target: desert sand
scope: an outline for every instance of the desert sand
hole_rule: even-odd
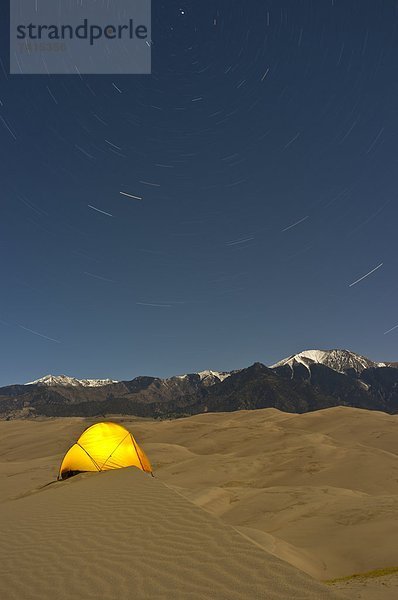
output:
[[[373,576],[358,576],[347,581],[335,582],[332,587],[340,592],[353,600],[396,600],[398,597],[398,574],[393,575],[372,577]]]
[[[0,597],[4,600],[53,599],[68,600],[73,598],[113,600],[136,599],[209,599],[220,600],[263,599],[277,600],[287,598],[331,600],[338,597],[336,593],[268,553],[245,538],[233,529],[194,505],[159,481],[133,467],[96,474],[83,474],[63,482],[59,482],[18,499],[4,502],[1,506],[0,575]]]
[[[176,488],[193,502],[242,531],[272,552],[319,579],[326,580],[380,568],[398,566],[398,423],[398,418],[384,413],[341,407],[299,415],[290,415],[271,409],[224,414],[199,415],[189,419],[140,425],[136,432],[155,461],[155,468],[159,478]]]
[[[325,580],[398,565],[398,435],[398,416],[347,408],[337,408],[301,415],[285,414],[273,409],[225,414],[207,414],[174,421],[147,421],[130,418],[111,417],[132,431],[153,462],[155,479],[133,468],[99,474],[84,474],[63,482],[53,483],[63,454],[93,419],[58,419],[0,422],[0,516],[2,535],[0,541],[0,595],[1,599],[94,598],[197,598],[214,600],[232,598],[331,598],[339,596],[364,600],[385,600],[397,597],[397,576],[338,582],[328,587],[312,579]]]

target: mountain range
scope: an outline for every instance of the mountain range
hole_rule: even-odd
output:
[[[269,367],[258,362],[247,368],[230,372],[207,371],[171,377],[166,379],[142,376],[126,381],[77,379],[63,375],[57,376],[49,375],[28,383],[11,385],[0,388],[0,418],[6,419],[42,416],[105,416],[111,414],[125,414],[143,417],[171,418],[207,412],[224,412],[272,407],[288,412],[302,413],[339,405],[378,410],[394,414],[398,412],[398,363],[386,362],[376,362],[348,350],[309,350],[291,356]]]

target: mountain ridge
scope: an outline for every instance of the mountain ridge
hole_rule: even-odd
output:
[[[79,380],[65,376],[48,376],[24,385],[18,384],[0,388],[0,418],[26,418],[40,416],[91,416],[113,414],[123,414],[154,418],[172,418],[207,412],[230,412],[244,409],[248,410],[273,407],[288,412],[307,412],[334,406],[349,406],[393,413],[398,413],[398,369],[396,363],[377,363],[358,354],[345,350],[310,350],[291,356],[270,367],[258,362],[246,368],[230,372],[204,371],[162,379],[155,377],[139,376],[130,381],[96,380]]]
[[[99,387],[110,384],[119,383],[119,382],[114,380],[108,379],[84,379],[82,380],[64,375],[52,375],[50,374],[43,377],[33,381],[25,383],[24,385],[50,385],[78,386],[95,387]]]
[[[398,363],[377,362],[351,351],[343,349],[334,349],[330,350],[306,350],[283,359],[272,365],[268,368],[273,369],[286,365],[303,364],[307,366],[312,363],[323,364],[337,371],[342,372],[348,369],[353,368],[358,371],[373,367],[384,367],[389,365],[398,367]],[[36,380],[22,384],[12,384],[16,385],[66,385],[76,386],[80,385],[88,387],[99,387],[119,383],[124,380],[100,379],[80,379],[65,375],[55,375],[49,374]],[[202,380],[218,380],[222,381],[228,377],[233,373],[243,369],[239,369],[231,372],[207,370],[180,375],[176,375],[161,379],[166,380],[176,378],[183,379],[193,375],[199,375]]]

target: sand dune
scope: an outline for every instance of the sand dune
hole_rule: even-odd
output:
[[[114,597],[104,582],[102,598],[129,598],[127,588],[139,589],[138,598],[174,598],[170,590],[174,585],[181,589],[181,598],[232,598],[231,585],[239,598],[322,598],[326,592],[297,569],[322,580],[398,565],[398,416],[341,407],[302,415],[285,414],[274,409],[224,414],[207,414],[174,421],[153,421],[113,418],[131,429],[151,458],[157,480],[130,470],[97,475],[85,475],[42,488],[55,478],[64,451],[93,420],[70,419],[0,422],[0,502],[2,526],[8,533],[1,540],[1,598],[69,598],[58,590],[70,580],[74,583],[64,594],[89,581],[96,593],[102,588],[101,572],[111,579],[119,595]],[[345,582],[336,584],[348,597],[365,600],[395,598],[397,576],[383,580]],[[141,550],[151,565],[147,577],[153,580],[153,562],[159,563],[162,571],[151,585],[139,573],[134,552],[140,536],[145,540]],[[29,568],[28,556],[34,555],[31,539],[44,548],[26,579],[11,586],[16,574]],[[52,596],[46,582],[36,587],[37,573],[41,573],[46,560],[51,564],[51,580],[58,593]],[[204,565],[197,578],[183,581],[188,572],[180,562],[186,553],[190,570],[196,562]],[[105,516],[113,502],[120,514],[122,504],[129,506],[123,523]],[[101,553],[106,531],[118,560]],[[151,545],[156,538],[161,553],[177,552],[162,560]],[[70,558],[72,567],[61,576],[59,566]],[[216,587],[213,565],[220,565],[220,586]],[[91,598],[89,586],[81,588],[80,598]],[[127,556],[131,569],[119,565],[120,556]],[[284,581],[294,581],[295,592],[283,588]],[[84,562],[89,555],[96,566],[90,571]],[[137,529],[135,514],[142,516],[142,529]],[[205,561],[200,549],[206,544],[209,560]],[[240,564],[247,575],[234,577]],[[84,508],[75,525],[77,509],[82,503]],[[189,538],[194,545],[194,552],[185,542]],[[245,577],[256,587],[249,589]],[[72,558],[77,547],[80,555]]]
[[[60,482],[17,500],[7,501],[1,505],[0,575],[0,596],[2,600],[69,599],[75,598],[112,600],[137,599],[225,600],[258,599],[277,600],[286,598],[311,599],[330,599],[338,597],[336,593],[268,553],[216,518],[196,507],[176,492],[135,468],[95,474],[83,474],[65,482]]]
[[[144,424],[138,427],[141,438],[157,464],[157,473],[162,480],[176,487],[191,500],[230,524],[257,532],[268,533],[266,547],[282,558],[320,579],[328,579],[398,564],[398,421],[398,417],[370,411],[339,407],[301,415],[288,415],[272,409],[228,414],[201,415],[184,420]]]

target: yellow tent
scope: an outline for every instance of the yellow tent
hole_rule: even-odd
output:
[[[110,422],[105,422],[93,425],[84,431],[78,440],[68,451],[64,457],[60,467],[58,479],[65,479],[80,472],[93,471],[102,471],[132,466],[137,467],[145,472],[152,473],[151,465],[146,455],[136,442],[132,434],[121,425]]]

